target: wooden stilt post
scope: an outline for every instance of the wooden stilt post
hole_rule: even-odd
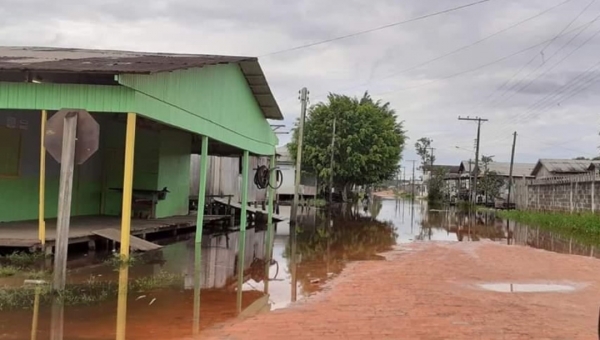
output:
[[[123,188],[122,203],[122,211],[120,249],[120,256],[122,261],[129,261],[131,222],[133,181],[136,126],[136,119],[137,117],[135,113],[128,113],[127,118],[124,166]],[[117,313],[116,340],[125,340],[126,336],[127,295],[128,284],[128,265],[122,265],[119,274],[119,291]]]
[[[202,267],[201,260],[203,226],[204,216],[204,209],[207,179],[208,165],[208,145],[209,141],[207,136],[202,136],[201,152],[199,176],[198,205],[196,226],[195,245],[194,281],[194,292],[193,331],[195,335],[199,334],[200,328],[200,309],[201,271]]]
[[[267,231],[265,255],[265,268],[264,291],[265,294],[268,294],[269,290],[269,271],[271,265],[272,253],[273,234],[274,232],[273,219],[274,201],[275,191],[273,187],[276,185],[276,173],[275,169],[276,165],[276,158],[275,154],[270,157],[270,169],[271,169],[269,182],[270,184],[267,190],[268,199],[267,214]]]
[[[66,266],[68,246],[72,191],[73,177],[75,158],[75,149],[77,126],[77,113],[72,112],[67,114],[64,120],[64,125],[62,147],[60,176],[59,189],[59,197],[57,219],[57,227],[56,252],[54,262],[53,290],[63,290],[65,286],[66,274]]]
[[[245,247],[247,215],[248,197],[249,152],[245,150],[243,154],[242,163],[241,203],[239,240],[238,261],[237,260],[238,268],[237,300],[237,312],[241,314],[242,308],[242,287],[244,280],[244,269]]]
[[[46,150],[44,145],[45,133],[47,117],[47,113],[46,109],[41,111],[40,146],[40,162],[39,185],[39,203],[38,236],[43,252],[45,248],[45,236],[46,232],[45,219],[45,179],[46,157]]]

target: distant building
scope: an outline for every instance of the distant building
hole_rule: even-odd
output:
[[[531,175],[537,179],[541,178],[556,177],[581,174],[589,172],[589,168],[593,163],[589,160],[554,159],[540,159],[535,166],[531,173]]]
[[[283,177],[283,182],[280,188],[277,190],[277,194],[280,200],[288,200],[293,198],[294,192],[296,167],[293,158],[290,156],[287,145],[276,148],[277,158],[277,166],[281,170]],[[300,183],[299,194],[304,197],[315,197],[317,193],[317,179],[315,175],[304,173],[302,174]]]

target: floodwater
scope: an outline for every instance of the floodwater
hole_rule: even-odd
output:
[[[194,235],[175,240],[166,240],[165,248],[144,256],[146,260],[127,268],[117,270],[90,257],[85,261],[74,259],[67,278],[69,283],[85,287],[92,282],[108,282],[117,288],[104,293],[102,289],[87,292],[94,295],[106,294],[106,298],[98,302],[63,306],[32,298],[32,304],[18,309],[4,309],[0,300],[0,339],[50,339],[53,334],[59,339],[179,339],[202,333],[204,329],[241,317],[283,308],[320,291],[352,261],[378,261],[384,259],[379,254],[399,244],[421,241],[489,241],[524,245],[565,253],[597,257],[596,249],[539,229],[499,220],[485,214],[461,214],[452,209],[428,210],[426,204],[418,201],[375,200],[367,204],[344,208],[331,213],[311,208],[303,209],[295,227],[285,222],[276,225],[273,237],[269,237],[266,226],[253,226],[243,233],[235,230],[205,230],[201,247],[194,244]],[[519,283],[493,283],[487,289],[499,291],[536,289]],[[240,239],[245,239],[243,278],[236,274],[241,258],[238,254]],[[14,279],[0,279],[0,285],[14,286],[21,283]],[[282,207],[281,215],[289,214],[289,208]],[[168,285],[159,284],[165,277],[170,279]],[[146,282],[133,287],[126,282]],[[269,248],[273,254],[269,260]]]

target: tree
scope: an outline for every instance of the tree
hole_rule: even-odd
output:
[[[501,188],[506,184],[504,180],[497,172],[489,170],[489,164],[493,162],[493,156],[488,156],[482,155],[481,164],[483,168],[481,173],[481,177],[479,180],[479,188],[485,192],[486,196],[486,202],[488,198],[494,199],[499,196]]]
[[[367,92],[360,98],[336,94],[329,94],[327,102],[319,103],[309,108],[305,122],[303,146],[302,166],[313,170],[318,177],[321,183],[329,183],[331,171],[331,145],[334,116],[336,120],[335,146],[333,150],[334,160],[334,187],[342,192],[346,201],[346,191],[353,185],[370,185],[392,179],[397,171],[406,139],[402,122],[397,121],[395,112],[388,103],[373,100]],[[291,142],[288,146],[289,153],[295,158],[297,154],[298,129],[296,124]]]
[[[444,200],[446,184],[445,179],[447,173],[447,169],[443,168],[437,168],[432,171],[432,174],[428,184],[428,194],[427,198],[429,203],[434,204],[440,203]]]
[[[415,144],[415,148],[417,153],[421,159],[421,165],[420,169],[424,170],[425,166],[433,164],[435,161],[435,156],[430,153],[431,146],[433,142],[432,138],[423,137],[418,140]]]

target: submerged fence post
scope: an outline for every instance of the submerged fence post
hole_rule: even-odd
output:
[[[204,215],[205,198],[207,181],[208,165],[208,148],[209,140],[207,136],[202,136],[201,153],[199,175],[199,182],[197,212],[194,257],[194,294],[193,317],[193,332],[196,336],[200,330],[200,307],[201,279],[202,257],[201,259]]]
[[[591,174],[591,212],[594,213],[595,211],[595,179],[596,177],[595,172]]]
[[[237,266],[238,266],[237,302],[236,304],[238,315],[242,310],[242,288],[244,280],[244,268],[245,252],[246,230],[247,217],[248,197],[249,152],[244,149],[242,161],[242,190],[240,220],[240,224],[238,256]]]
[[[274,153],[270,158],[270,172],[269,185],[267,190],[268,200],[268,205],[267,210],[268,215],[267,220],[267,235],[266,242],[267,240],[265,255],[265,268],[264,289],[264,293],[267,294],[269,293],[269,275],[271,263],[272,255],[272,245],[274,234],[273,216],[274,204],[274,200],[275,192],[274,187],[277,181],[275,168],[276,164],[276,156]]]

